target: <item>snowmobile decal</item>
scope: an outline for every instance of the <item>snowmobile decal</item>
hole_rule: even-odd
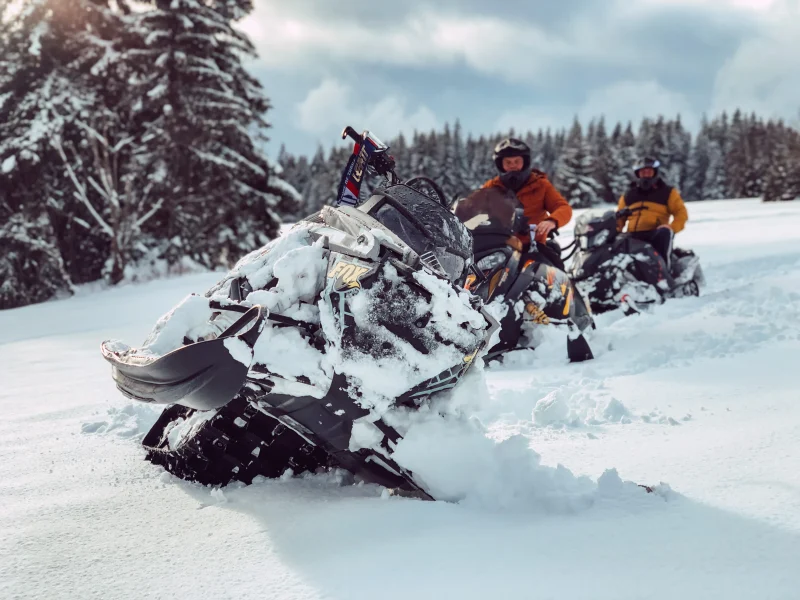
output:
[[[561,289],[562,295],[566,295],[566,299],[563,311],[563,314],[565,317],[569,315],[570,311],[571,301],[572,303],[573,293],[571,285],[567,293],[567,285],[562,283]]]
[[[355,206],[359,204],[360,189],[365,169],[371,155],[375,148],[367,144],[356,144],[342,176],[337,194],[336,206],[344,205]]]
[[[367,144],[364,144],[359,151],[355,164],[353,179],[359,184],[362,180],[369,156],[371,153],[368,148]]]
[[[492,278],[490,282],[489,291],[489,296],[491,297],[497,287],[503,283],[504,283],[508,276],[508,269],[504,269],[497,272]]]
[[[376,173],[383,174],[393,171],[394,161],[386,154],[389,148],[368,131],[364,131],[360,136],[350,127],[346,127],[342,135],[342,140],[349,136],[355,140],[354,149],[343,172],[337,192],[336,206],[346,205],[356,207],[360,202],[360,192],[365,172],[371,166]]]
[[[339,292],[340,291],[361,288],[360,279],[370,271],[370,267],[347,262],[342,260],[334,265],[329,271],[327,275],[328,279],[334,279],[333,286],[333,291]]]

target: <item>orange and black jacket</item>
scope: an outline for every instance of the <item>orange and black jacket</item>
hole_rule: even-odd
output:
[[[668,225],[674,233],[679,233],[684,228],[688,218],[688,214],[682,198],[677,190],[659,179],[651,189],[645,190],[638,188],[634,181],[626,193],[619,200],[618,209],[620,210],[626,207],[634,209],[644,207],[644,210],[636,211],[626,219],[620,219],[617,225],[619,231],[622,231],[627,221],[628,231],[633,232],[651,231],[662,225]]]
[[[528,219],[530,225],[536,225],[547,219],[553,220],[559,228],[567,224],[572,216],[572,208],[564,198],[549,181],[543,172],[533,170],[526,184],[515,193],[524,208],[524,214]],[[505,189],[499,177],[495,177],[484,184],[482,188],[498,187]],[[519,235],[524,243],[529,243],[529,235]],[[546,239],[537,237],[537,241],[544,243]]]

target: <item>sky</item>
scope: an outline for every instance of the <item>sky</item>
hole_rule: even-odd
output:
[[[263,83],[271,102],[268,153],[274,157],[283,143],[293,153],[312,154],[320,144],[327,148],[336,143],[345,124],[389,140],[400,132],[426,131],[459,119],[465,132],[475,135],[502,131],[568,127],[577,114],[583,121],[603,115],[609,123],[633,121],[635,127],[643,116],[681,116],[684,124],[695,131],[702,117],[737,108],[794,122],[800,119],[800,0],[255,0],[255,12],[239,24],[255,43],[260,56],[248,66]]]

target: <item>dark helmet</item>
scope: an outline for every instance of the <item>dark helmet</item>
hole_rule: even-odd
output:
[[[642,189],[647,190],[655,186],[658,180],[660,162],[658,159],[651,157],[645,157],[635,164],[633,170],[636,180],[636,185]],[[643,169],[648,167],[654,170],[653,176],[648,178],[641,178],[638,173]]]
[[[496,168],[500,173],[504,172],[502,165],[503,158],[508,157],[522,156],[524,160],[522,171],[527,171],[531,165],[531,149],[522,141],[515,138],[506,138],[498,143],[494,149],[493,157]]]
[[[655,172],[654,177],[658,176],[658,171],[660,166],[660,162],[658,159],[651,157],[645,157],[639,161],[634,166],[633,170],[634,174],[638,179],[639,175],[639,171],[645,168],[652,168]]]

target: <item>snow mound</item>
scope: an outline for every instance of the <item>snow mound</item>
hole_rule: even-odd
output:
[[[82,433],[112,435],[122,438],[140,441],[157,420],[161,412],[161,407],[156,408],[146,404],[138,403],[131,403],[121,407],[110,407],[107,412],[107,419],[103,420],[84,422],[81,427]]]
[[[646,492],[636,484],[622,481],[615,469],[608,470],[596,482],[585,476],[577,476],[561,465],[553,467],[541,465],[541,456],[530,448],[528,439],[518,434],[499,442],[487,437],[485,429],[475,418],[457,423],[443,419],[429,418],[410,428],[404,439],[399,442],[394,457],[426,483],[435,498],[485,510],[530,510],[551,513],[572,513],[588,509],[604,499],[618,502],[641,501]]]
[[[609,394],[600,381],[584,380],[574,384],[564,385],[554,389],[536,401],[531,414],[532,423],[540,426],[561,425],[575,427],[608,423],[630,423],[632,414],[621,401]]]

